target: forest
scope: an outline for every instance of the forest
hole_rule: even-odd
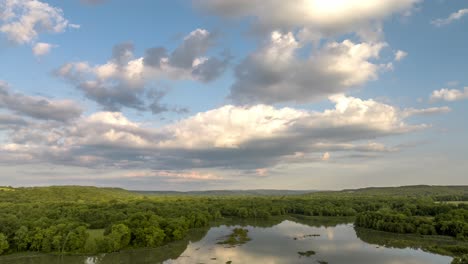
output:
[[[156,247],[175,241],[184,239],[191,230],[208,226],[214,221],[222,219],[265,219],[292,216],[300,218],[310,216],[335,218],[346,217],[353,219],[356,228],[367,229],[403,234],[412,234],[426,237],[441,236],[453,238],[465,245],[468,240],[468,187],[424,186],[416,186],[396,188],[378,188],[329,192],[318,192],[290,195],[264,195],[260,196],[230,195],[156,195],[127,191],[122,189],[73,186],[56,186],[52,187],[18,188],[0,187],[0,254],[12,254],[25,251],[59,254],[74,254],[112,252],[133,248]],[[444,254],[462,257],[468,253],[468,247],[448,245],[439,249]]]

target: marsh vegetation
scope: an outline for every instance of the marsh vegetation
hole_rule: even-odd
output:
[[[244,244],[249,241],[251,240],[248,236],[248,230],[244,228],[234,228],[231,234],[229,234],[227,238],[224,240],[217,243],[220,244],[232,246],[236,246]]]

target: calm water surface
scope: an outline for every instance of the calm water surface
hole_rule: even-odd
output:
[[[235,225],[222,225],[198,232],[186,240],[171,244],[162,248],[138,250],[89,257],[79,256],[66,256],[62,257],[45,255],[33,256],[11,256],[5,259],[0,259],[0,263],[11,264],[28,264],[33,263],[44,264],[93,264],[162,263],[166,264],[179,263],[183,264],[206,263],[225,263],[231,260],[232,264],[239,263],[321,263],[318,261],[325,261],[331,264],[345,263],[350,264],[374,263],[391,264],[423,264],[450,263],[453,258],[425,252],[414,248],[393,248],[366,243],[359,238],[352,224],[339,224],[335,226],[313,226],[288,220],[284,220],[278,224],[266,227],[248,225],[243,227],[249,230],[250,241],[240,246],[232,247],[216,244],[225,237],[230,234]],[[317,253],[309,257],[301,256],[297,252],[312,250]]]

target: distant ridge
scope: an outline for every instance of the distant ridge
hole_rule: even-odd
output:
[[[411,186],[387,187],[370,187],[358,189],[346,189],[338,191],[300,190],[263,189],[243,190],[217,190],[195,191],[151,191],[129,190],[120,188],[116,188],[85,186],[59,186],[37,187],[18,187],[0,186],[0,202],[30,201],[49,200],[59,200],[63,202],[70,201],[94,201],[136,199],[140,199],[146,196],[235,196],[242,196],[247,197],[256,196],[260,197],[275,196],[287,196],[316,197],[329,195],[347,197],[369,196],[416,197],[430,197],[439,201],[468,201],[468,185],[446,186],[416,185]]]
[[[300,195],[318,192],[317,190],[287,190],[265,189],[255,189],[251,190],[218,190],[196,191],[142,191],[130,190],[130,192],[145,195],[171,195],[178,196],[182,195],[197,196],[269,196],[292,195]]]
[[[454,185],[450,186],[430,185],[410,185],[408,186],[384,187],[369,187],[357,189],[345,189],[340,191],[322,192],[316,195],[324,194],[363,196],[389,196],[412,197],[431,197],[440,200],[468,200],[468,185]],[[312,193],[308,195],[315,195],[315,193]]]

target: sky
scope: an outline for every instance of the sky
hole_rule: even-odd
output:
[[[395,186],[416,184],[449,185],[468,184],[468,60],[468,1],[464,0],[289,0],[184,0],[162,1],[84,0],[0,0],[0,186],[86,185],[119,187],[140,190],[275,189],[330,190],[376,186]]]

